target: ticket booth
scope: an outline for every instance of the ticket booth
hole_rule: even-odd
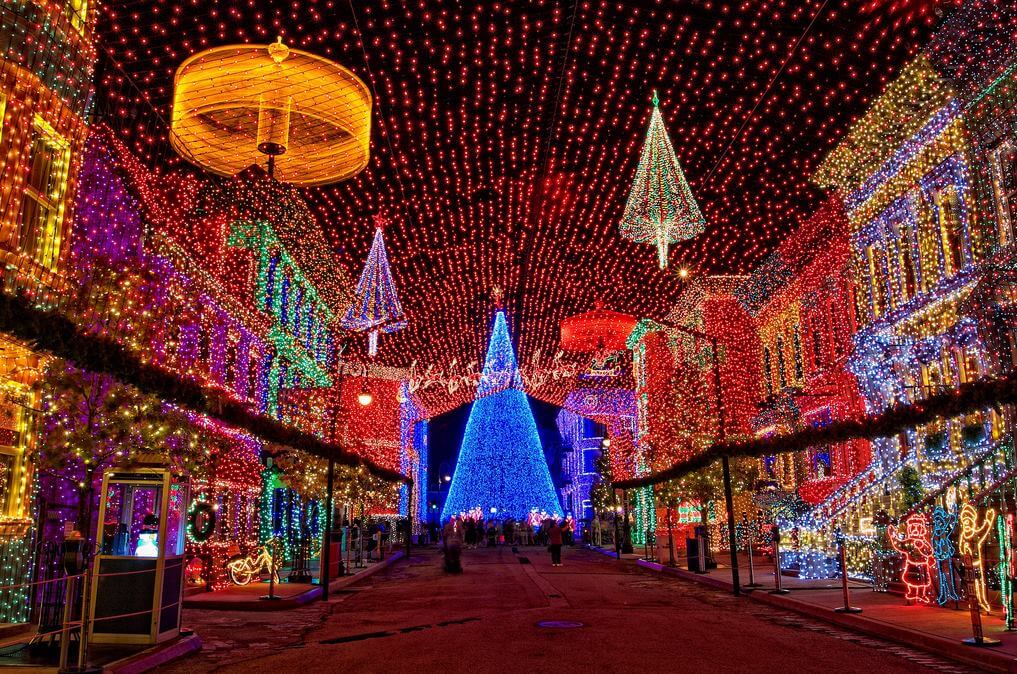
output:
[[[153,644],[178,636],[179,631],[184,572],[184,556],[189,487],[188,480],[165,468],[155,468],[110,471],[103,478],[97,543],[98,549],[91,572],[89,640],[94,643]]]

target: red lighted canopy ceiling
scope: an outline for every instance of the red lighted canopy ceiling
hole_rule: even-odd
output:
[[[612,309],[641,318],[663,318],[682,287],[678,274],[743,273],[754,267],[823,197],[808,182],[810,173],[877,92],[916,52],[936,19],[929,2],[832,0],[690,0],[682,3],[653,0],[532,0],[325,2],[321,0],[130,0],[104,5],[97,30],[105,45],[97,100],[118,133],[149,165],[169,167],[171,176],[194,170],[168,148],[167,133],[174,71],[187,57],[213,46],[246,42],[266,44],[280,35],[286,44],[336,61],[365,82],[373,95],[371,158],[365,170],[345,183],[303,190],[326,235],[336,267],[355,279],[369,253],[376,214],[387,219],[386,248],[409,327],[383,339],[378,359],[383,363],[443,374],[444,380],[482,360],[493,313],[493,291],[500,288],[521,365],[547,373],[542,385],[552,386],[563,318],[591,310],[599,297]],[[650,119],[655,88],[666,128],[706,222],[703,234],[673,246],[667,270],[659,269],[655,247],[625,240],[618,228]],[[558,360],[584,366],[585,356],[565,354]],[[541,397],[561,400],[562,390]]]

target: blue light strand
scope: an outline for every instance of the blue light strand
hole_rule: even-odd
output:
[[[485,517],[524,519],[534,510],[556,516],[562,514],[541,445],[533,415],[523,391],[504,313],[499,311],[496,316],[484,368],[484,380],[478,391],[467,422],[457,464],[442,515],[443,520],[479,507]],[[493,386],[494,382],[513,382],[507,388],[485,395]]]

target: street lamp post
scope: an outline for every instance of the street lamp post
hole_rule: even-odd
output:
[[[319,579],[322,590],[322,600],[327,602],[329,595],[329,585],[331,581],[331,555],[334,508],[334,481],[335,461],[334,457],[330,457],[328,461],[326,496],[326,515],[324,539],[320,560]]]
[[[329,594],[329,585],[332,580],[330,576],[332,532],[335,506],[334,497],[335,457],[330,457],[328,461],[326,489],[326,516],[322,550],[319,559],[319,580],[322,590],[322,600],[327,602]],[[341,399],[342,369],[339,363],[341,355],[345,347],[341,342],[337,347],[335,357],[335,364],[334,385],[338,390],[339,399],[333,399],[331,409],[329,434],[328,439],[333,445],[337,443],[337,424],[341,409]]]
[[[629,502],[626,489],[622,491],[623,500],[624,518],[622,526],[622,553],[627,554],[633,554],[633,549],[631,539],[631,527],[629,519]]]
[[[666,326],[677,331],[697,338],[710,340],[711,346],[711,355],[714,395],[718,421],[717,436],[718,442],[722,444],[726,439],[726,413],[723,402],[718,350],[718,341],[716,337],[702,332],[667,322]],[[740,595],[740,577],[738,564],[733,497],[729,457],[723,454],[722,460],[723,481],[725,496],[731,564],[733,592],[736,596]]]
[[[614,527],[615,531],[614,536],[614,543],[616,550],[616,558],[620,559],[622,545],[621,543],[619,527],[619,517],[621,513],[617,501],[617,490],[612,489],[612,493],[614,504]]]

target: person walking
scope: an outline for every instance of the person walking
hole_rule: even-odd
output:
[[[497,540],[497,530],[493,521],[489,521],[487,529],[487,545],[492,548],[495,547]]]
[[[592,543],[598,547],[602,546],[602,528],[599,516],[595,514],[592,520]]]
[[[548,548],[551,556],[552,566],[557,567],[562,566],[561,559],[561,553],[563,541],[563,534],[561,528],[556,520],[549,520],[550,525],[547,530]]]
[[[443,529],[443,537],[444,567],[446,572],[451,573],[462,573],[461,561],[462,535],[462,528],[459,522],[453,517],[448,521]]]
[[[465,543],[467,548],[471,548],[475,547],[476,541],[476,531],[474,523],[472,519],[467,519],[465,523]]]

